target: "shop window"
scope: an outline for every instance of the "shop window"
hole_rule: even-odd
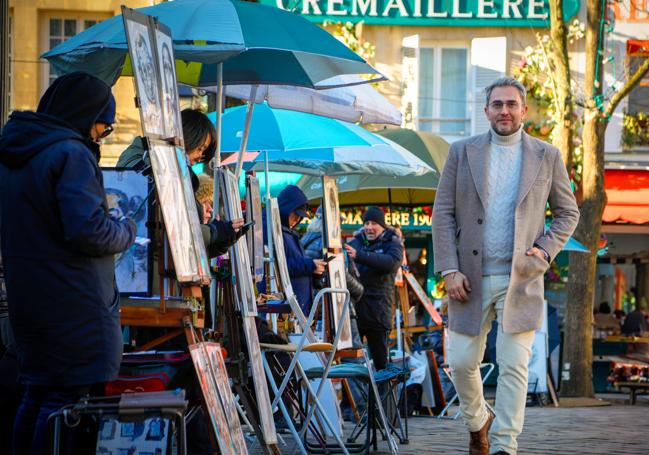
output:
[[[645,113],[649,113],[649,74],[645,74],[644,78],[636,86],[628,95],[628,104],[627,113],[632,114]],[[628,40],[627,45],[628,78],[634,74],[644,61],[649,55],[649,40]]]
[[[42,45],[42,52],[45,52],[55,47],[61,43],[73,37],[79,33],[91,27],[109,16],[101,17],[88,17],[88,14],[72,15],[57,13],[44,15],[42,22],[44,29],[44,41]],[[43,79],[43,91],[55,80],[58,75],[52,65],[45,64]]]
[[[444,135],[459,136],[466,136],[470,134],[470,120],[468,112],[468,86],[469,76],[468,49],[460,47],[424,47],[420,51],[419,78],[420,76],[419,96],[418,130]]]

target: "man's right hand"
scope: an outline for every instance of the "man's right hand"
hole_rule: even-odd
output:
[[[446,291],[451,299],[462,302],[467,302],[469,298],[469,294],[471,291],[471,286],[468,279],[465,275],[458,271],[459,272],[452,272],[444,276]]]
[[[325,269],[326,262],[323,260],[317,259],[313,259],[313,261],[315,265],[315,269],[312,273],[316,275],[321,275],[324,273]]]

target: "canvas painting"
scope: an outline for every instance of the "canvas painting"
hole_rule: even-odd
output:
[[[155,143],[151,145],[150,155],[153,172],[168,239],[176,273],[179,282],[209,283],[209,270],[207,260],[207,255],[200,231],[195,203],[192,199],[188,205],[189,196],[193,197],[193,193],[187,194],[187,181],[189,177],[186,165],[180,164],[179,159],[185,159],[182,150],[166,144]]]
[[[164,135],[162,103],[160,99],[158,75],[156,69],[154,47],[151,38],[148,16],[125,8],[123,14],[127,36],[130,59],[133,70],[140,107],[142,126],[145,135]]]
[[[149,236],[146,224],[148,217],[148,205],[149,181],[147,177],[132,170],[119,170],[112,168],[102,168],[103,177],[109,213],[115,219],[127,216],[133,219],[137,226],[137,233],[138,241],[121,254],[116,257],[115,264],[115,273],[119,292],[125,294],[145,294],[149,292],[149,262],[150,244],[147,240]]]
[[[244,316],[253,316],[257,315],[257,307],[249,255],[246,238],[242,236],[230,249],[230,251],[236,283],[235,292],[241,310]],[[226,169],[221,169],[220,173],[221,185],[223,197],[225,204],[225,216],[227,220],[243,219],[239,189],[237,180],[233,173]]]
[[[168,418],[152,417],[141,420],[122,422],[111,416],[102,416],[99,421],[96,449],[95,454],[114,454],[137,455],[151,454],[162,455],[167,453],[167,448],[171,435],[171,424]]]
[[[246,222],[254,221],[254,224],[246,235],[247,239],[248,249],[251,254],[253,270],[254,281],[259,282],[263,280],[264,272],[263,226],[263,222],[259,180],[255,177],[251,176],[247,176],[246,209]]]
[[[156,39],[158,68],[158,72],[161,82],[161,99],[164,130],[164,137],[169,138],[174,137],[179,138],[183,138],[182,124],[180,114],[178,92],[176,77],[172,38],[166,27],[160,26],[161,29],[156,29]]]
[[[284,293],[286,299],[290,299],[294,294],[291,283],[287,264],[285,254],[282,232],[281,221],[277,198],[272,198],[270,203],[271,211],[272,230],[273,242],[276,263],[279,270],[279,287]]]
[[[331,295],[333,325],[336,333],[341,333],[337,347],[337,349],[347,349],[352,347],[352,339],[350,317],[348,308],[346,316],[343,320],[341,325],[339,325],[340,320],[346,299],[346,295],[342,293],[335,293]],[[338,253],[327,265],[328,271],[329,287],[336,289],[346,289],[346,279],[344,258],[343,253]]]
[[[324,231],[324,246],[327,248],[342,248],[341,225],[338,193],[335,177],[323,176],[323,209]]]

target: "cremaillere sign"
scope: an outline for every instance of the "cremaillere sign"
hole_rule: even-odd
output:
[[[322,22],[326,20],[337,22],[362,22],[374,25],[446,26],[457,27],[550,27],[548,0],[259,0],[264,4],[295,12],[314,22]],[[576,15],[579,10],[579,0],[564,0],[564,18],[569,19]]]

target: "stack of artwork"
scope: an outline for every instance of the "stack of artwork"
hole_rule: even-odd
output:
[[[263,279],[264,273],[264,264],[263,225],[261,200],[259,180],[255,177],[248,175],[246,179],[246,223],[250,222],[254,223],[251,229],[247,232],[246,237],[249,252],[252,258],[253,277],[255,282],[259,282]]]
[[[183,143],[171,33],[169,29],[154,18],[124,7],[122,9],[131,62],[135,79],[143,131],[147,139],[153,173],[171,252],[178,281],[185,284],[208,284],[210,280],[208,258],[203,241]]]

